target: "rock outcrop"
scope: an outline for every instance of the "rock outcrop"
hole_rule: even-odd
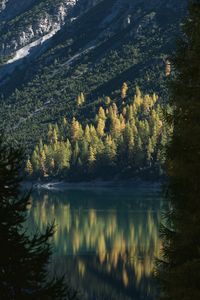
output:
[[[3,0],[0,7],[1,12],[0,15],[0,20],[4,19],[8,19],[14,14],[18,11],[18,15],[14,19],[1,21],[0,28],[1,35],[0,42],[0,56],[13,56],[16,51],[34,41],[51,32],[57,32],[64,24],[67,17],[70,13],[71,8],[76,4],[76,0],[50,1],[44,1],[42,5],[36,3],[39,1],[31,0]],[[46,2],[47,6],[44,6]],[[38,12],[37,16],[35,14]],[[15,10],[15,6],[17,7]]]

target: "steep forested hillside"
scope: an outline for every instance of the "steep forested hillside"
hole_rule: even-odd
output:
[[[180,29],[181,18],[185,15],[186,1],[175,1],[153,0],[149,1],[133,0],[109,0],[95,1],[79,0],[70,11],[70,18],[65,18],[65,25],[46,43],[37,45],[25,58],[16,62],[2,66],[0,70],[1,108],[1,127],[6,128],[7,132],[26,145],[33,146],[41,137],[45,140],[49,123],[53,124],[62,122],[63,117],[71,118],[72,116],[78,119],[83,125],[94,120],[99,108],[99,103],[108,95],[114,99],[118,99],[123,82],[127,82],[132,87],[128,92],[131,98],[135,92],[134,88],[138,84],[144,92],[150,93],[155,92],[159,94],[162,102],[165,97],[165,88],[168,72],[167,59],[174,49],[175,41]],[[80,93],[84,93],[85,101],[81,107],[77,105],[77,98]],[[25,23],[27,14],[23,13],[19,18]],[[47,1],[41,1],[40,5],[44,5]]]
[[[49,124],[45,143],[40,139],[33,152],[26,164],[26,169],[27,175],[31,177],[42,178],[57,177],[69,180],[82,180],[98,178],[108,179],[112,178],[145,177],[152,180],[161,176],[163,160],[162,150],[170,136],[171,128],[167,127],[163,121],[163,113],[161,105],[159,103],[159,98],[156,94],[150,95],[142,95],[141,91],[137,87],[134,99],[127,97],[128,87],[125,82],[122,87],[120,98],[111,100],[108,96],[102,101],[93,122],[83,125],[75,118],[68,119],[64,117],[60,124]],[[77,99],[77,105],[80,107],[84,105],[85,99],[84,95],[80,94]]]

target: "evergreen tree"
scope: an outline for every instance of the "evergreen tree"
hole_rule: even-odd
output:
[[[133,166],[134,162],[134,156],[135,140],[132,128],[130,124],[130,122],[129,121],[126,125],[124,132],[124,138],[125,154],[124,154],[127,158],[128,165],[129,165]]]
[[[110,105],[111,101],[111,98],[110,97],[106,97],[105,99],[105,103],[107,106]]]
[[[82,104],[81,98],[79,94],[76,100],[78,106],[81,106]]]
[[[82,143],[81,144],[81,154],[82,162],[86,162],[87,160],[89,148],[89,144],[86,139],[83,139]]]
[[[141,92],[138,86],[136,88],[136,93],[134,99],[134,104],[136,109],[138,109],[141,105],[143,101]]]
[[[68,123],[66,117],[64,117],[63,120],[63,126],[66,126]]]
[[[100,118],[99,120],[98,118],[97,131],[98,134],[101,138],[104,134],[105,124],[105,121],[104,120]]]
[[[60,142],[60,145],[57,157],[58,165],[60,170],[64,169],[69,169],[70,165],[71,153],[71,145],[68,139],[67,142]]]
[[[118,138],[120,136],[122,128],[121,125],[121,123],[118,117],[116,117],[112,119],[110,131],[112,136],[115,138]]]
[[[22,155],[21,151],[12,149],[2,142],[2,137],[0,137],[0,242],[1,246],[0,265],[0,296],[2,300],[35,300],[76,299],[76,294],[71,295],[70,289],[65,283],[64,278],[59,279],[55,278],[52,279],[48,278],[47,266],[49,262],[52,249],[49,240],[54,233],[54,226],[49,226],[43,234],[35,233],[31,238],[24,227],[27,216],[27,206],[29,202],[29,196],[20,198],[20,180],[21,182],[20,172],[22,165]]]
[[[110,175],[114,169],[113,166],[118,166],[119,173],[123,172],[123,168],[129,168],[130,177],[137,169],[140,172],[143,168],[158,162],[163,163],[158,147],[159,143],[164,142],[168,136],[162,122],[162,113],[160,105],[157,102],[158,98],[156,94],[143,96],[139,88],[136,88],[136,94],[133,102],[123,107],[113,103],[108,106],[105,111],[101,105],[93,122],[85,124],[84,131],[81,123],[73,117],[71,124],[64,119],[60,126],[56,125],[49,125],[48,130],[48,144],[43,144],[42,139],[37,147],[36,145],[31,161],[33,168],[33,175],[52,176],[65,176],[66,180],[70,175],[70,181],[75,174],[77,180],[79,175],[81,180],[83,176],[91,166],[88,159],[89,156],[93,157],[90,147],[94,150],[95,158],[95,164],[92,164],[95,176],[104,176],[103,172]],[[75,171],[77,165],[80,172]],[[162,136],[165,130],[165,140]],[[109,144],[111,138],[113,147]],[[112,150],[114,154],[114,161],[112,158]],[[67,143],[71,145],[66,148]],[[26,163],[30,166],[30,162]],[[159,153],[159,161],[158,158],[158,151]]]
[[[85,96],[82,91],[80,94],[80,96],[82,104],[85,103]]]
[[[49,124],[48,127],[48,135],[47,133],[48,137],[48,142],[51,143],[53,142],[53,129],[52,124]]]
[[[109,134],[106,138],[105,143],[105,150],[104,155],[106,155],[107,159],[110,163],[114,163],[113,162],[116,156],[116,145],[114,141],[110,135]]]
[[[85,97],[83,93],[81,92],[78,96],[76,101],[78,106],[82,106],[83,105],[85,101]]]
[[[191,1],[189,7],[189,13],[188,18],[184,26],[184,34],[178,45],[177,53],[173,61],[173,65],[176,71],[176,76],[172,81],[170,102],[174,109],[173,114],[166,117],[170,127],[173,123],[174,129],[172,138],[167,148],[167,170],[169,177],[169,183],[167,193],[170,209],[165,218],[165,225],[162,229],[163,245],[163,259],[158,266],[158,275],[160,280],[162,291],[160,299],[165,300],[195,300],[200,299],[200,241],[199,237],[200,231],[200,200],[199,202],[200,189],[200,83],[200,1]]]
[[[76,165],[77,162],[79,157],[80,151],[79,144],[77,140],[76,142],[73,150],[72,157],[72,161],[73,165]]]
[[[40,169],[40,160],[38,150],[39,152],[38,146],[36,146],[34,151],[33,152],[31,159],[31,161],[34,171],[35,172],[37,173]]]
[[[88,158],[89,166],[93,166],[93,165],[96,160],[95,150],[91,145],[89,148]]]
[[[52,142],[55,144],[57,144],[58,140],[58,136],[59,130],[57,126],[56,125],[53,129],[52,136]]]
[[[84,135],[84,140],[88,143],[92,142],[91,141],[90,128],[88,124],[87,124],[85,128]]]
[[[99,109],[98,115],[98,119],[106,120],[106,117],[104,109],[101,107]]]
[[[40,170],[43,176],[47,176],[46,161],[46,155],[44,149],[41,149],[40,152]]]
[[[27,174],[31,176],[33,173],[33,167],[31,162],[29,158],[26,163],[25,172],[26,170]]]
[[[82,138],[83,134],[83,130],[81,124],[74,118],[73,118],[71,126],[71,138],[73,142],[75,142],[80,139]]]
[[[152,144],[152,140],[150,137],[148,142],[146,152],[147,150],[147,160],[150,165],[151,165],[152,157],[154,151],[153,142]]]
[[[101,138],[104,134],[105,125],[106,117],[105,112],[103,108],[101,107],[100,106],[97,118],[97,132]]]
[[[97,146],[99,141],[99,140],[96,129],[95,128],[93,125],[90,125],[90,132],[91,142],[93,146]]]
[[[126,98],[128,89],[128,86],[126,82],[124,82],[122,86],[121,93],[121,98],[124,100]]]

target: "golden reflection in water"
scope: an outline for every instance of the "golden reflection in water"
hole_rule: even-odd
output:
[[[98,268],[101,267],[103,271],[109,274],[114,272],[126,289],[133,284],[139,286],[144,278],[151,278],[154,267],[154,258],[158,258],[161,247],[158,229],[159,215],[152,211],[144,212],[137,211],[121,212],[116,210],[72,209],[68,203],[57,203],[49,202],[48,195],[41,201],[35,202],[31,213],[33,225],[34,223],[42,232],[53,219],[57,225],[57,229],[54,238],[55,247],[59,250],[56,253],[63,256],[68,255],[78,256],[90,253],[96,254],[98,261]],[[87,262],[79,258],[77,261],[77,272],[82,279],[87,275]],[[145,288],[149,289],[149,285]]]
[[[78,271],[82,278],[83,276],[84,278],[86,267],[84,262],[80,260],[78,260]]]

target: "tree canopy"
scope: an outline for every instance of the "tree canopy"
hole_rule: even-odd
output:
[[[124,101],[124,97],[120,98],[118,104],[110,99],[109,103],[107,103],[107,97],[98,107],[96,117],[90,122],[81,123],[74,117],[70,120],[65,118],[65,122],[59,125],[55,124],[49,124],[46,142],[41,141],[36,145],[32,154],[28,159],[26,163],[26,172],[29,177],[41,178],[50,177],[59,177],[68,180],[82,180],[94,178],[101,178],[106,179],[114,176],[131,177],[147,174],[153,180],[155,176],[160,176],[162,172],[162,164],[159,146],[162,142],[164,144],[170,134],[170,130],[164,125],[163,120],[162,106],[157,95],[143,95],[137,86],[135,97],[131,98],[127,96],[125,105]],[[124,83],[122,87],[128,89],[128,85]]]
[[[1,246],[0,261],[0,298],[6,300],[21,300],[25,299],[40,300],[70,299],[68,300],[77,299],[76,294],[68,285],[64,277],[58,278],[55,276],[49,279],[47,267],[50,261],[52,252],[52,247],[50,241],[54,233],[54,225],[49,225],[46,229],[44,233],[35,232],[33,235],[29,235],[25,227],[25,222],[27,219],[27,211],[30,204],[29,195],[21,197],[20,186],[20,176],[22,165],[22,151],[11,148],[3,142],[3,138],[0,136],[0,242]],[[27,165],[30,172],[30,160]]]
[[[200,1],[191,1],[189,7],[189,14],[183,28],[183,38],[179,41],[176,54],[173,60],[173,66],[176,72],[176,76],[172,79],[171,86],[171,94],[170,101],[173,108],[173,114],[167,115],[167,122],[174,127],[172,139],[168,143],[166,165],[169,178],[169,184],[167,187],[167,198],[170,208],[166,214],[163,227],[161,232],[163,239],[163,260],[159,263],[158,274],[161,284],[162,291],[160,299],[165,300],[175,300],[184,299],[189,300],[196,299],[200,299],[200,289],[199,285],[200,275],[200,241],[199,237],[200,229],[200,200],[199,202],[200,189],[200,88]]]

